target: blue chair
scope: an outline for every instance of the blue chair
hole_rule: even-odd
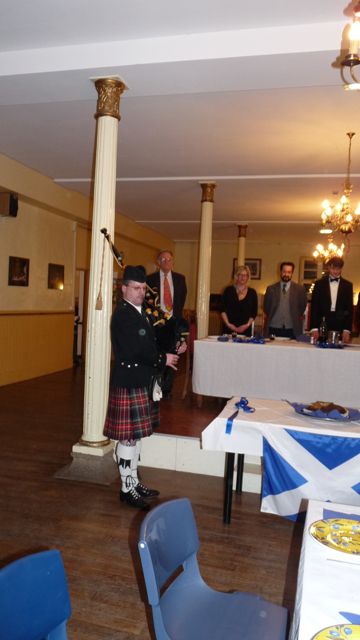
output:
[[[186,498],[165,502],[154,508],[147,514],[142,523],[138,545],[149,602],[152,608],[153,621],[157,640],[240,640],[284,640],[287,632],[287,612],[285,608],[269,602],[257,595],[239,592],[227,593],[215,591],[206,584],[200,574],[197,559],[199,542],[196,525],[190,501]]]
[[[0,570],[0,640],[67,640],[66,625],[67,621],[71,614],[71,607],[66,577],[60,552],[56,550],[50,550],[26,556],[11,563]]]

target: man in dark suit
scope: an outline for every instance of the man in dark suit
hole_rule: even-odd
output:
[[[185,275],[172,271],[174,259],[172,252],[168,250],[162,250],[157,257],[157,262],[160,270],[151,274],[147,278],[147,284],[153,289],[157,291],[160,297],[160,307],[178,322],[181,320],[187,292],[186,280],[184,276]],[[170,396],[172,388],[175,373],[173,369],[167,367],[164,374],[163,393],[165,398]],[[161,347],[168,350],[169,345],[162,343],[161,327],[157,334],[158,339]],[[164,339],[166,335],[164,331]]]
[[[342,258],[336,256],[330,258],[326,264],[327,272],[324,277],[316,281],[312,295],[311,308],[311,319],[310,324],[312,336],[316,342],[319,336],[319,328],[323,318],[325,318],[327,329],[331,331],[339,331],[342,335],[343,342],[348,343],[351,337],[353,308],[353,286],[351,282],[343,278],[341,274],[344,263]]]
[[[282,337],[295,338],[303,333],[303,317],[307,303],[307,295],[304,287],[298,283],[292,282],[292,278],[295,266],[294,263],[286,261],[281,263],[280,268],[280,281],[267,287],[264,298],[263,308],[267,316],[267,334]]]

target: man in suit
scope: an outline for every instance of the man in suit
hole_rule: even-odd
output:
[[[327,272],[325,276],[316,282],[312,293],[311,310],[311,319],[310,324],[312,336],[316,342],[319,336],[319,328],[323,318],[325,318],[327,329],[331,331],[339,331],[342,335],[342,339],[344,343],[349,343],[351,336],[353,308],[353,286],[351,282],[343,278],[341,274],[344,263],[342,258],[336,256],[330,258],[326,263]]]
[[[111,339],[115,362],[111,374],[109,400],[104,430],[104,435],[116,442],[114,453],[121,479],[120,501],[136,508],[144,509],[148,507],[146,500],[160,494],[157,490],[148,488],[139,481],[137,469],[142,437],[151,436],[153,429],[159,425],[159,403],[150,398],[149,387],[154,373],[161,373],[166,366],[175,369],[179,358],[178,354],[166,353],[159,350],[153,328],[148,319],[143,306],[146,291],[145,270],[141,265],[136,267],[128,265],[124,271],[122,290],[123,298],[118,304],[111,319]],[[186,345],[177,351],[182,352],[186,349]]]
[[[184,275],[173,271],[174,256],[170,250],[162,250],[157,257],[157,263],[160,270],[151,274],[147,278],[147,284],[158,292],[160,296],[160,306],[165,311],[179,323],[182,317],[187,291],[186,281]],[[173,369],[166,367],[164,375],[163,390],[164,398],[170,397],[175,374]],[[162,343],[161,327],[157,334],[160,345],[167,350],[170,345]],[[167,338],[165,331],[164,338]]]
[[[280,281],[267,287],[264,298],[264,311],[267,316],[267,334],[282,337],[295,338],[303,333],[303,316],[306,308],[307,300],[307,295],[304,287],[292,281],[295,266],[294,263],[286,261],[281,263],[280,268]]]

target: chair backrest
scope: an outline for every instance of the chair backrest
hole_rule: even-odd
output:
[[[50,550],[26,556],[9,564],[0,570],[0,640],[67,640],[66,623],[71,614],[71,608],[66,576],[60,552],[56,550]]]
[[[140,537],[138,545],[147,591],[149,602],[152,606],[158,605],[160,600],[160,590],[181,565],[186,570],[198,572],[196,556],[199,546],[199,542],[196,525],[190,501],[186,497],[165,502],[152,509],[146,516],[143,521],[140,532]]]

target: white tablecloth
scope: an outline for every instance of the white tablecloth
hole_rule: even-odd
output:
[[[264,344],[246,344],[227,342],[220,342],[211,337],[194,342],[193,391],[197,394],[228,398],[235,396],[249,396],[274,399],[286,399],[299,402],[312,402],[318,400],[331,401],[355,407],[360,404],[359,382],[360,360],[360,346],[351,345],[342,349],[321,349],[307,343],[298,343],[294,341],[271,341]]]
[[[230,399],[222,411],[202,432],[201,436],[203,449],[222,451],[234,453],[242,453],[250,455],[262,456],[263,450],[263,438],[270,428],[280,429],[289,429],[326,435],[360,438],[360,422],[348,422],[320,420],[297,414],[289,403],[279,400],[273,400],[248,397],[249,405],[255,407],[255,413],[245,413],[241,409],[233,422],[233,426],[230,435],[225,433],[227,420],[232,415],[236,409],[234,404],[240,397]]]
[[[356,514],[360,516],[360,507],[314,501],[310,500],[305,524],[300,562],[294,615],[289,640],[311,640],[318,631],[331,625],[350,623],[348,619],[339,612],[347,612],[360,615],[359,587],[360,583],[360,556],[352,555],[328,548],[317,541],[309,533],[309,528],[312,522],[323,519],[323,508],[347,514]]]
[[[245,413],[241,408],[233,420],[230,433],[226,432],[227,420],[236,411],[235,398],[229,401],[223,411],[208,426],[202,433],[202,447],[206,449],[261,456],[264,452],[262,510],[295,519],[298,512],[304,510],[304,500],[313,499],[335,501],[360,505],[358,486],[360,479],[360,422],[319,420],[295,413],[294,408],[284,401],[254,398],[249,398],[249,405],[255,408],[255,413]]]

